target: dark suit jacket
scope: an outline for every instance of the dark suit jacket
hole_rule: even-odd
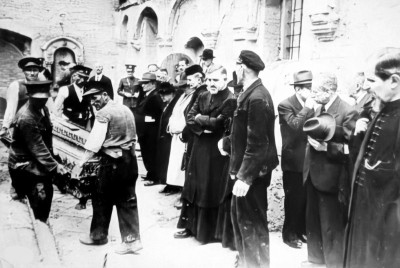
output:
[[[338,193],[338,191],[348,191],[350,186],[348,170],[347,166],[348,162],[348,155],[344,153],[344,145],[348,143],[352,131],[358,118],[358,114],[356,110],[339,97],[338,96],[326,112],[334,116],[336,123],[335,133],[332,139],[327,142],[327,151],[318,151],[308,144],[306,150],[306,154],[303,174],[304,182],[310,174],[312,184],[320,191],[332,193]],[[321,113],[317,109],[316,114]]]
[[[371,93],[367,93],[360,101],[360,102],[355,105],[355,108],[359,114],[360,113],[363,111],[364,107],[367,103],[371,102],[373,98],[373,95]]]
[[[275,142],[274,133],[274,126],[275,116],[273,103],[270,95],[268,91],[263,85],[259,78],[243,93],[239,96],[238,101],[237,108],[234,113],[232,127],[232,131],[230,137],[231,156],[230,161],[230,174],[251,185],[256,178],[269,179],[268,173],[272,171],[279,163]]]
[[[307,136],[303,131],[303,126],[305,121],[314,115],[314,110],[306,107],[303,107],[295,95],[294,95],[282,101],[278,106],[279,120],[281,130],[282,142],[282,147],[281,166],[283,171],[302,172],[304,164],[305,150],[307,142]]]
[[[158,128],[161,115],[163,111],[164,106],[162,100],[155,88],[148,96],[143,97],[137,105],[136,110],[137,116],[143,119],[139,121],[135,120],[137,129],[137,133],[138,137],[144,134],[145,129],[147,125],[154,125]],[[145,118],[146,116],[150,117],[156,121],[153,122],[146,122]]]
[[[112,99],[114,99],[114,93],[112,83],[110,79],[111,78],[109,78],[103,74],[101,79],[100,82],[104,84],[106,88],[106,90],[105,90],[111,98]],[[95,81],[95,77],[97,76],[91,76],[93,77],[89,78],[89,81]]]

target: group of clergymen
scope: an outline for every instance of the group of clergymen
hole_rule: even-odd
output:
[[[178,64],[180,72],[176,80],[168,77],[166,72],[151,64],[140,80],[133,76],[135,65],[127,65],[128,77],[121,79],[117,92],[123,97],[123,106],[114,101],[111,82],[102,75],[102,66],[96,66],[96,75],[88,79],[91,69],[78,65],[71,69],[71,84],[60,88],[55,101],[55,111],[62,111],[61,116],[91,130],[85,146],[85,154],[79,165],[83,166],[95,153],[102,157],[92,196],[93,216],[89,235],[81,238],[81,242],[88,245],[101,245],[108,242],[107,236],[113,205],[117,207],[122,243],[115,251],[120,254],[135,253],[141,249],[137,203],[135,189],[138,171],[135,149],[135,141],[137,136],[147,174],[143,179],[148,180],[146,186],[167,184],[160,193],[172,194],[181,193],[176,206],[181,212],[177,228],[184,229],[174,234],[175,238],[193,237],[201,243],[221,242],[223,246],[238,250],[237,267],[270,267],[269,245],[267,188],[270,184],[272,172],[279,163],[275,144],[274,131],[275,112],[272,99],[258,75],[266,67],[260,57],[252,51],[242,50],[237,60],[232,82],[227,83],[227,69],[213,62],[213,50],[205,49],[202,56],[203,65],[190,65],[187,59],[181,59]],[[282,139],[282,155],[281,162],[285,195],[285,219],[282,235],[285,244],[299,249],[307,242],[308,260],[302,267],[398,267],[400,263],[399,245],[400,225],[400,186],[398,153],[400,149],[400,50],[386,49],[377,53],[369,74],[359,73],[353,105],[337,94],[337,77],[331,73],[312,74],[308,69],[294,73],[293,83],[295,94],[280,103],[278,108]],[[18,64],[27,79],[11,83],[8,95],[15,104],[8,105],[1,135],[11,130],[12,140],[10,148],[9,169],[15,198],[27,196],[36,218],[45,222],[49,214],[53,192],[52,177],[56,173],[64,174],[68,171],[54,159],[51,141],[51,121],[46,107],[51,81],[37,78],[43,68],[37,58],[24,58]]]

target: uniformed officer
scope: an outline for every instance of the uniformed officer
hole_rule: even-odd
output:
[[[52,127],[49,116],[48,110],[45,105],[50,95],[49,91],[52,81],[28,81],[24,83],[26,87],[29,100],[17,113],[11,125],[13,129],[12,142],[10,148],[8,166],[13,185],[19,197],[27,196],[33,211],[35,218],[46,223],[49,215],[53,195],[52,178],[56,173],[64,174],[67,172],[63,166],[57,163],[52,154]]]

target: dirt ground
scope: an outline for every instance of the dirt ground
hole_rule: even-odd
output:
[[[49,223],[57,245],[58,252],[64,267],[79,268],[116,267],[120,268],[127,267],[208,267],[229,268],[234,267],[236,252],[224,248],[218,243],[202,245],[192,238],[184,239],[174,239],[173,234],[177,231],[176,226],[180,211],[172,207],[179,195],[166,196],[158,193],[164,186],[160,185],[151,187],[145,187],[143,181],[138,178],[137,187],[141,237],[144,249],[137,254],[120,256],[113,253],[113,247],[120,243],[120,238],[117,219],[114,210],[109,235],[109,244],[102,246],[84,246],[79,241],[79,237],[89,232],[92,210],[90,200],[86,210],[78,210],[74,208],[79,201],[70,195],[62,194],[55,189],[53,203]],[[268,191],[269,201],[269,209],[268,213],[270,228],[271,267],[300,267],[301,262],[306,260],[306,247],[299,249],[293,249],[285,245],[282,240],[280,231],[283,219],[283,194],[280,171],[276,169],[273,173],[272,183]],[[9,183],[5,166],[6,154],[4,148],[0,148],[0,159],[1,163],[0,175],[7,179],[2,184]],[[141,161],[139,161],[140,174],[144,174],[145,170]]]

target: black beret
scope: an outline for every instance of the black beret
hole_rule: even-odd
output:
[[[264,70],[265,66],[263,62],[259,56],[255,53],[252,51],[246,50],[242,50],[239,56],[238,63],[240,63],[244,64],[249,68],[255,71],[260,71]]]
[[[192,75],[196,73],[201,73],[204,77],[203,73],[203,70],[201,66],[197,64],[190,66],[185,69],[185,72],[186,76]]]

